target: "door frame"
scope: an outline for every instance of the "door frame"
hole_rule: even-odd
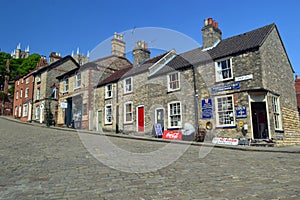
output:
[[[136,128],[137,132],[145,132],[145,106],[144,105],[140,105],[136,107]],[[144,121],[143,125],[144,123],[143,131],[139,131],[139,123],[138,125],[139,115],[138,110],[139,108],[143,108],[143,123]]]
[[[161,107],[157,108],[155,110],[155,124],[157,124],[157,110],[163,110],[163,117],[164,119],[163,118],[164,124],[161,124],[162,127],[166,127],[165,124],[166,123],[165,116],[165,108]]]
[[[99,128],[99,114],[98,114],[101,110],[102,116],[103,114],[103,113],[102,109],[98,109],[97,112],[97,117],[96,118],[97,122],[96,120],[97,127],[97,131],[101,130]],[[103,116],[102,117],[102,122],[103,120]]]
[[[268,130],[268,138],[271,138],[271,133],[270,120],[269,113],[268,102],[267,97],[268,97],[267,93],[263,92],[259,92],[261,93],[248,93],[249,101],[249,106],[250,110],[249,113],[251,125],[251,138],[254,139],[254,134],[252,112],[252,107],[251,103],[257,103],[262,102],[260,103],[265,103],[266,109],[267,128]]]

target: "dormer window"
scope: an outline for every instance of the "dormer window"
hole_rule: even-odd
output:
[[[223,60],[216,62],[216,81],[219,82],[229,80],[233,78],[232,67],[232,63],[231,59],[227,59]]]

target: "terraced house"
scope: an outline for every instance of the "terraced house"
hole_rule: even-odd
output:
[[[232,37],[223,39],[217,22],[210,18],[205,20],[202,30],[202,36],[203,46],[199,48],[178,55],[173,50],[151,59],[144,44],[136,47],[143,54],[133,52],[135,63],[132,69],[112,76],[99,85],[102,91],[102,104],[98,104],[97,110],[102,112],[103,120],[97,126],[114,131],[118,129],[124,132],[134,132],[149,133],[155,123],[160,123],[164,129],[184,129],[186,124],[192,125],[196,131],[200,128],[209,128],[211,136],[236,138],[247,137],[255,141],[265,140],[271,142],[275,141],[281,144],[288,140],[293,134],[298,141],[299,122],[294,85],[294,71],[291,65],[276,25],[272,24]],[[104,92],[108,90],[110,83],[116,91],[114,101],[110,102],[104,99]],[[144,58],[141,62],[137,62],[140,58]]]
[[[94,125],[94,112],[95,108],[94,103],[98,99],[94,99],[94,89],[100,81],[110,76],[121,69],[130,67],[131,65],[130,61],[125,58],[125,44],[121,36],[123,35],[115,33],[112,42],[112,55],[101,58],[85,64],[80,67],[64,73],[56,77],[59,81],[60,90],[59,95],[58,120],[59,125],[71,126],[75,128],[90,130],[96,130],[98,126]]]

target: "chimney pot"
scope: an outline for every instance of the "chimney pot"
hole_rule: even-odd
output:
[[[212,25],[213,23],[213,19],[212,18],[208,18],[208,25]]]

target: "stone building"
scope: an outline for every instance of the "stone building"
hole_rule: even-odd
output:
[[[222,34],[217,22],[210,18],[204,21],[204,25],[202,29],[203,47],[186,52],[178,55],[174,52],[170,51],[147,61],[136,61],[135,66],[120,77],[111,77],[113,88],[117,89],[115,103],[106,101],[99,110],[103,111],[105,119],[118,119],[115,125],[108,127],[115,122],[109,120],[107,126],[101,126],[113,130],[117,127],[123,132],[137,132],[146,133],[150,132],[154,124],[160,122],[165,129],[184,129],[186,124],[191,124],[196,131],[200,128],[207,128],[211,137],[238,138],[244,137],[251,138],[253,142],[263,141],[270,142],[276,141],[278,145],[283,144],[291,144],[290,140],[294,137],[293,142],[300,142],[299,131],[299,120],[294,87],[293,70],[276,25],[272,24],[235,36],[222,40]],[[106,87],[109,83],[99,85],[103,95]],[[115,106],[108,107],[113,104],[118,105],[119,109]]]
[[[112,42],[112,55],[89,62],[83,65],[79,68],[65,73],[57,77],[60,87],[60,96],[59,101],[62,106],[58,109],[59,113],[58,124],[63,125],[70,126],[72,121],[75,128],[95,130],[94,112],[95,108],[94,103],[99,100],[94,99],[94,89],[98,84],[100,82],[115,72],[127,67],[131,66],[130,61],[124,57],[125,55],[125,44],[122,39],[122,35],[115,33]],[[69,89],[66,92],[66,84],[68,84]]]
[[[41,123],[45,123],[49,120],[46,119],[51,119],[51,123],[57,123],[58,101],[58,80],[55,78],[58,76],[69,71],[80,67],[76,61],[70,56],[68,56],[61,58],[59,54],[55,53],[51,53],[49,57],[50,62],[49,65],[38,67],[32,74],[35,78],[34,85],[33,104],[33,108],[32,119],[37,122]]]
[[[30,52],[29,47],[28,45],[27,47],[24,52],[23,50],[22,52],[21,48],[21,44],[19,43],[17,46],[17,47],[11,54],[12,57],[16,59],[25,58],[27,58],[28,57]]]
[[[300,117],[300,77],[297,75],[296,74],[295,81],[295,86],[296,94],[297,102],[297,106],[299,114],[299,119]]]

